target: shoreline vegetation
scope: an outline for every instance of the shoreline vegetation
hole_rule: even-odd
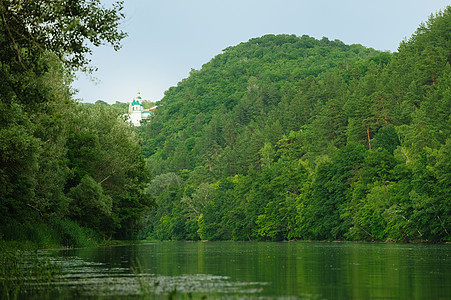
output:
[[[79,103],[73,98],[74,92],[70,85],[77,71],[89,72],[96,68],[90,64],[91,48],[102,44],[110,45],[117,51],[126,34],[117,28],[124,17],[120,0],[107,8],[99,1],[81,1],[59,2],[46,0],[24,2],[4,1],[0,2],[0,38],[4,41],[0,46],[0,213],[0,240],[7,241],[32,242],[38,245],[59,245],[77,247],[93,245],[99,241],[111,239],[133,239],[140,226],[140,220],[154,205],[153,198],[143,192],[148,180],[139,138],[134,128],[123,119],[120,109],[99,104],[93,107]]]
[[[422,23],[410,38],[401,42],[396,53],[381,52],[359,45],[346,45],[340,41],[291,35],[265,35],[226,49],[177,85],[168,89],[152,119],[139,128],[151,180],[145,191],[155,199],[156,206],[144,220],[138,238],[164,240],[252,240],[271,241],[294,240],[329,240],[409,242],[413,241],[444,242],[451,240],[451,140],[450,97],[451,59],[450,34],[451,10],[449,6]]]
[[[340,241],[449,243],[451,239],[451,5],[421,23],[411,38],[401,42],[397,53],[382,52],[359,45],[346,45],[341,41],[283,34],[262,36],[228,48],[166,92],[152,118],[136,128],[124,121],[125,103],[110,105],[103,101],[88,105],[74,101],[71,85],[76,70],[93,71],[89,57],[93,46],[108,44],[118,50],[125,33],[118,29],[124,17],[120,0],[107,9],[98,1],[43,1],[0,2],[0,160],[0,285],[2,298],[16,298],[27,281],[37,277],[43,284],[58,275],[59,267],[37,259],[37,249],[125,244],[133,240],[254,241]]]
[[[126,34],[117,29],[123,17],[120,2],[109,8],[80,1],[64,2],[45,1],[46,10],[38,9],[42,2],[27,1],[17,7],[7,2],[1,2],[0,36],[6,43],[1,44],[0,96],[0,240],[3,249],[32,250],[49,247],[85,247],[116,240],[194,240],[287,241],[294,240],[446,243],[451,241],[451,137],[450,111],[451,88],[450,5],[432,16],[407,40],[401,42],[397,53],[382,52],[359,45],[345,45],[342,41],[291,35],[266,35],[228,48],[166,92],[152,118],[136,128],[124,121],[124,104],[109,105],[103,101],[90,105],[75,102],[70,84],[76,70],[89,70],[89,45],[110,44],[117,50]],[[80,24],[68,24],[66,12],[79,11]],[[45,19],[52,30],[39,25]]]

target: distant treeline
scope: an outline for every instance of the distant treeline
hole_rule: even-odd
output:
[[[123,115],[128,113],[129,105],[133,100],[132,94],[129,102],[124,102],[116,101],[115,103],[111,104],[107,102],[102,100],[98,100],[94,103],[80,103],[83,105],[89,107],[93,107],[97,105],[100,106],[110,107],[118,113]],[[141,100],[141,104],[143,104],[143,109],[149,109],[154,106],[155,106],[155,102],[154,102],[147,100]]]
[[[146,191],[156,199],[157,207],[148,217],[139,237],[163,240],[294,240],[443,241],[450,240],[451,222],[451,65],[451,7],[448,6],[419,27],[409,40],[401,42],[396,53],[381,52],[358,45],[346,45],[342,42],[289,35],[267,35],[226,49],[199,70],[192,70],[190,76],[166,92],[151,122],[140,128],[147,165],[152,179]]]

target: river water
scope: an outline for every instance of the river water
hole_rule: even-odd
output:
[[[451,299],[451,245],[395,244],[297,242],[270,243],[257,242],[151,242],[137,245],[42,251],[38,254],[60,266],[62,271],[55,281],[37,288],[42,290],[42,297],[72,299],[85,298],[120,299],[124,298],[167,299],[199,299],[204,297],[218,299],[403,299]]]

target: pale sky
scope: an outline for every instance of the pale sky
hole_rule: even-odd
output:
[[[93,74],[94,80],[83,74],[78,74],[78,78],[72,86],[80,92],[74,96],[84,102],[94,102],[100,99],[110,103],[131,101],[139,90],[143,99],[154,101],[161,100],[166,90],[188,76],[191,69],[199,69],[224,49],[266,34],[293,34],[300,36],[305,34],[318,39],[326,37],[332,40],[338,39],[347,44],[359,44],[379,50],[395,52],[403,39],[408,38],[413,34],[421,22],[425,22],[431,14],[450,5],[449,0],[308,0],[158,0],[125,0],[124,11],[126,17],[120,28],[130,35],[123,41],[123,48],[117,52],[106,46],[94,49],[92,64],[100,69]],[[113,0],[100,0],[109,8]]]

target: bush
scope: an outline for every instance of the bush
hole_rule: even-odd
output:
[[[58,219],[54,220],[52,226],[58,235],[60,244],[64,246],[71,247],[84,247],[96,245],[100,239],[95,232],[95,231],[89,228],[85,228],[80,226],[77,222],[66,219]]]
[[[25,243],[25,242],[34,244],[41,249],[43,247],[58,246],[59,242],[57,232],[50,227],[44,223],[39,223],[31,222],[21,223],[15,220],[10,220],[5,226],[0,227],[0,237],[5,241],[13,241]]]

